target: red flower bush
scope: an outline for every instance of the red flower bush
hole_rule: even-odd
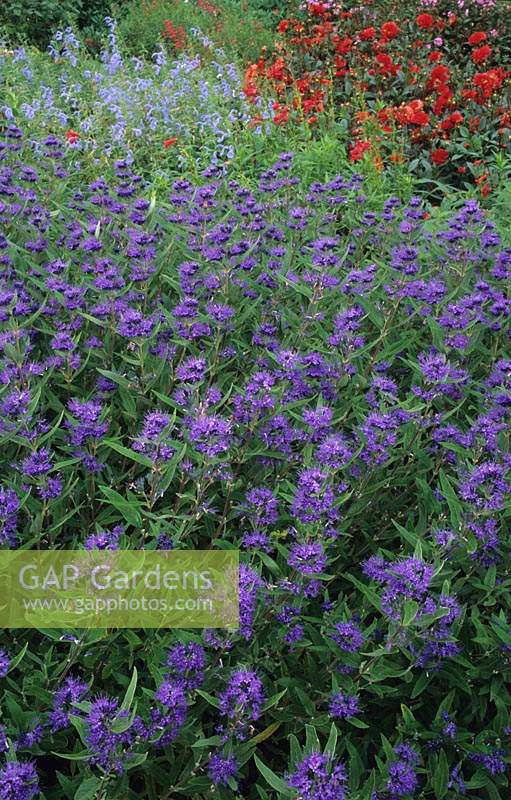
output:
[[[360,141],[356,141],[350,150],[349,156],[351,161],[354,162],[359,161],[363,158],[365,153],[370,149],[371,145],[368,141]]]
[[[246,69],[244,87],[246,96],[255,103],[260,95],[268,94],[278,103],[274,120],[276,125],[303,123],[314,125],[341,117],[349,132],[348,153],[352,161],[359,161],[367,154],[388,154],[388,161],[407,159],[418,165],[429,163],[438,166],[449,163],[451,155],[465,153],[467,135],[477,129],[481,150],[487,146],[505,148],[511,152],[509,119],[501,116],[507,105],[503,95],[511,72],[499,62],[499,45],[506,37],[507,16],[504,11],[500,16],[501,28],[491,31],[493,45],[488,44],[489,33],[479,29],[469,35],[470,19],[445,9],[448,4],[436,4],[434,13],[426,12],[419,0],[411,0],[410,19],[378,17],[384,10],[377,2],[357,4],[347,12],[343,3],[333,0],[329,3],[316,3],[280,22],[278,28],[280,35],[273,56],[265,55]],[[458,174],[457,169],[453,160],[452,174]]]
[[[164,37],[171,41],[176,50],[182,50],[186,45],[187,38],[185,30],[183,26],[174,26],[170,20],[164,20]]]

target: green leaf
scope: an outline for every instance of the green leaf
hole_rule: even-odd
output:
[[[130,756],[128,761],[126,762],[125,767],[126,771],[134,768],[145,762],[148,756],[148,751],[143,753],[136,753]]]
[[[439,476],[441,489],[442,493],[446,500],[449,508],[451,518],[451,522],[455,528],[455,530],[459,530],[461,526],[461,508],[459,500],[456,493],[444,471],[440,470]]]
[[[67,760],[76,761],[86,760],[90,758],[90,753],[86,750],[79,753],[72,754],[60,753],[55,751],[51,751],[53,755]]]
[[[83,744],[86,744],[86,723],[81,717],[70,714],[69,717],[71,723],[77,731]]]
[[[271,724],[261,732],[250,739],[249,742],[251,744],[256,744],[266,740],[272,736],[275,731],[279,729],[282,723],[278,721]]]
[[[420,539],[418,539],[415,546],[414,551],[414,557],[418,559],[422,559],[423,557],[422,543]]]
[[[202,690],[197,690],[197,694],[202,697],[211,705],[218,709],[220,706],[220,701],[216,698],[210,694]]]
[[[90,712],[92,705],[93,704],[89,701],[81,701],[77,702],[73,702],[72,705],[73,707],[78,709],[87,714]]]
[[[441,703],[439,706],[437,713],[435,717],[435,721],[439,721],[441,719],[443,712],[449,712],[454,698],[456,694],[456,690],[451,690]]]
[[[293,797],[295,793],[287,785],[283,779],[278,776],[258,758],[259,757],[254,753],[254,760],[257,767],[262,776],[263,776],[270,786],[282,794],[287,797]]]
[[[490,800],[503,800],[499,790],[492,780],[488,780],[485,786],[486,791],[488,794]]]
[[[75,782],[70,780],[62,773],[57,770],[56,775],[58,781],[61,787],[63,788],[65,793],[65,797],[72,797],[72,793],[75,787]]]
[[[447,758],[445,752],[442,750],[439,755],[437,764],[432,776],[432,787],[435,793],[436,800],[440,800],[447,795],[449,778],[449,768]]]
[[[381,612],[381,608],[380,599],[377,593],[369,586],[361,582],[352,575],[345,575],[344,577],[354,584],[367,599],[377,610]]]
[[[111,727],[112,732],[117,733],[122,733],[128,730],[132,725],[136,715],[136,709],[137,705],[135,702],[132,712],[126,716],[120,716],[116,718]]]
[[[316,731],[313,725],[307,724],[305,726],[306,737],[306,741],[305,748],[308,753],[320,751],[320,744],[318,736]]]
[[[288,737],[290,744],[290,760],[293,765],[298,763],[302,758],[303,753],[297,738],[294,734],[290,734]]]
[[[101,491],[106,497],[111,505],[115,507],[129,523],[136,527],[141,527],[142,519],[139,510],[135,507],[134,503],[131,503],[115,490],[105,486],[99,487]]]
[[[262,705],[261,710],[263,712],[274,706],[278,704],[279,700],[287,693],[287,687],[284,690],[276,694],[271,697]]]
[[[338,732],[336,727],[334,723],[332,723],[328,740],[323,753],[333,756],[335,752],[337,741],[338,736]]]
[[[407,726],[413,728],[416,726],[416,722],[415,718],[413,714],[410,710],[405,704],[401,704],[401,710],[403,719]]]
[[[310,716],[314,716],[316,712],[315,706],[313,702],[305,692],[297,685],[293,687],[293,689],[303,706],[305,710]]]
[[[127,689],[123,700],[119,709],[119,711],[129,711],[131,707],[133,700],[134,694],[136,689],[138,677],[138,673],[136,667],[134,667],[132,677],[129,685]]]
[[[348,722],[355,727],[361,729],[365,729],[369,728],[369,725],[355,717],[351,717],[353,718],[349,718]]]
[[[402,623],[404,627],[408,626],[413,622],[416,617],[419,610],[419,605],[416,601],[412,600],[406,600],[404,605],[403,618]]]
[[[95,776],[93,776],[83,781],[78,788],[74,796],[74,800],[93,800],[101,784],[101,779]]]
[[[208,738],[198,740],[191,745],[193,749],[194,748],[200,749],[212,747],[220,747],[223,743],[223,739],[219,736],[213,736]]]
[[[116,441],[112,440],[107,440],[101,443],[109,447],[125,457],[140,464],[150,468],[153,466],[151,460],[146,456],[123,446]]]
[[[11,660],[9,665],[8,672],[10,672],[18,666],[27,651],[28,647],[28,641],[19,653]]]
[[[432,680],[432,676],[427,674],[424,671],[418,678],[412,691],[410,697],[414,699],[420,695],[427,687]]]
[[[165,492],[171,484],[178,466],[185,454],[187,447],[185,443],[172,457],[168,463],[163,476],[160,482],[159,488],[160,492]]]
[[[130,382],[126,377],[119,374],[111,371],[98,368],[97,371],[103,376],[107,378],[118,385],[123,387],[126,389],[130,389]]]

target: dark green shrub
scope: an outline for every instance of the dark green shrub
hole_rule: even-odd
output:
[[[0,11],[0,28],[6,35],[9,41],[18,42],[28,42],[43,48],[47,45],[53,32],[57,29],[75,23],[77,15],[77,3],[73,0],[62,0],[58,2],[54,0],[12,0],[6,3]]]
[[[45,49],[55,31],[66,27],[70,25],[77,26],[88,36],[97,36],[96,32],[103,27],[103,19],[112,11],[112,3],[108,0],[9,0],[1,5],[0,12],[0,33],[4,35],[9,42],[16,43],[24,42]]]

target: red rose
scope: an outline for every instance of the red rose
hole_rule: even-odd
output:
[[[391,39],[395,37],[399,34],[400,30],[397,24],[393,21],[390,21],[383,24],[381,30],[383,36],[387,39]]]
[[[376,35],[376,29],[373,27],[368,27],[359,32],[359,37],[360,39],[365,41],[374,39]]]
[[[434,23],[434,20],[431,14],[424,13],[417,16],[416,21],[417,25],[422,29],[428,29],[432,27]]]
[[[492,51],[491,47],[486,44],[480,47],[473,50],[472,53],[472,60],[477,64],[483,63],[491,55]]]
[[[163,146],[166,150],[177,142],[178,138],[177,136],[173,136],[163,141]]]
[[[469,38],[468,42],[471,46],[475,46],[480,44],[487,39],[487,34],[481,31],[474,32]]]
[[[288,29],[290,25],[290,24],[289,20],[285,19],[280,22],[278,26],[278,31],[281,33],[285,33]]]
[[[73,130],[74,129],[70,129],[66,132],[65,136],[66,140],[71,144],[73,144],[77,142],[80,137],[79,133]]]
[[[448,152],[443,148],[436,148],[431,154],[431,159],[435,165],[442,165],[448,160],[449,156]]]

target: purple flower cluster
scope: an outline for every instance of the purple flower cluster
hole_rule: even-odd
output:
[[[12,547],[16,541],[16,533],[19,507],[20,503],[17,493],[13,490],[7,487],[0,486],[0,544],[7,544]]]
[[[230,677],[226,688],[219,698],[220,713],[227,718],[235,736],[242,740],[246,738],[246,734],[249,723],[258,719],[261,713],[261,707],[265,698],[262,682],[255,672],[250,670],[238,669]]]
[[[205,652],[201,645],[191,642],[187,644],[177,644],[169,651],[166,661],[166,665],[169,670],[168,676],[178,682],[186,689],[192,690],[199,688],[202,684],[204,679],[205,657]]]
[[[343,651],[350,653],[357,653],[363,645],[364,641],[364,637],[360,629],[357,624],[351,621],[346,622],[340,622],[335,625],[334,632],[330,634],[331,637]]]
[[[175,448],[170,444],[170,435],[172,424],[171,417],[167,414],[157,411],[152,411],[147,414],[145,418],[142,430],[138,438],[133,442],[133,450],[148,456],[155,464],[160,461],[163,462],[170,460],[175,452]]]
[[[235,756],[232,754],[224,756],[222,753],[214,753],[210,758],[208,766],[208,773],[214,785],[218,785],[227,784],[236,774],[238,769]]]
[[[39,795],[40,790],[36,770],[32,763],[23,761],[9,761],[0,771],[0,797],[4,800],[30,800]]]
[[[324,800],[344,800],[348,797],[347,774],[343,764],[331,760],[328,755],[317,752],[313,752],[298,763],[293,773],[288,776],[287,782],[289,786],[297,791],[300,800],[316,800],[320,798]]]
[[[416,558],[408,558],[395,563],[389,563],[376,556],[370,558],[363,566],[365,574],[369,577],[383,584],[385,588],[382,597],[382,609],[390,618],[396,621],[400,618],[403,602],[407,599],[423,602],[427,599],[427,595],[434,569],[433,567]]]
[[[334,506],[335,495],[333,486],[329,483],[327,473],[318,468],[311,468],[303,471],[300,475],[294,500],[291,510],[298,520],[303,523],[317,522],[323,518],[334,520],[338,517]]]
[[[203,647],[196,643],[190,642],[186,644],[178,643],[167,653],[165,675],[155,694],[155,699],[159,705],[151,710],[151,720],[149,728],[149,736],[157,743],[160,748],[167,746],[177,738],[186,720],[188,708],[188,698],[187,694],[199,688],[203,684],[206,661]]]
[[[10,659],[4,649],[0,649],[0,678],[4,678],[7,674],[9,670],[10,664]]]
[[[69,714],[72,710],[71,705],[82,700],[88,692],[88,685],[84,682],[69,675],[64,681],[63,685],[58,688],[53,697],[53,710],[49,716],[49,720],[51,732],[54,733],[69,726],[70,722],[69,718]]]
[[[151,710],[150,736],[155,739],[160,747],[166,747],[177,738],[185,722],[188,708],[185,685],[180,681],[165,678],[155,693],[155,699],[160,707]]]
[[[419,756],[413,748],[406,744],[402,744],[394,747],[394,752],[397,757],[389,764],[389,775],[387,783],[387,789],[392,800],[399,798],[406,797],[412,794],[418,786],[418,780],[416,772],[416,767],[419,760]]]
[[[258,596],[264,584],[260,577],[256,572],[245,564],[240,564],[239,573],[239,616],[240,620],[239,631],[240,635],[246,640],[250,640],[252,636],[254,624],[254,618],[257,611],[258,603]]]
[[[359,701],[357,697],[338,692],[334,694],[331,698],[329,706],[329,712],[332,717],[343,719],[347,719],[358,714],[359,710]]]
[[[410,643],[411,650],[416,656],[416,666],[425,666],[438,665],[442,659],[455,656],[460,650],[459,644],[453,638],[452,626],[461,614],[461,608],[454,597],[440,594],[437,599],[433,596],[430,585],[434,572],[434,567],[415,557],[405,559],[395,563],[389,563],[377,556],[373,556],[363,566],[365,574],[382,584],[384,588],[381,598],[382,611],[395,623],[399,623],[406,608],[407,601],[413,601],[416,605],[413,621],[419,626],[418,636],[422,643],[419,651],[415,645]],[[434,620],[427,624],[430,617]],[[404,642],[404,634],[400,637]]]
[[[503,759],[507,754],[506,750],[500,749],[495,749],[489,753],[476,753],[471,756],[471,760],[476,764],[481,766],[493,776],[505,773],[507,770],[507,764]]]
[[[96,764],[106,771],[112,770],[119,772],[123,772],[123,758],[124,750],[129,744],[131,740],[130,732],[120,733],[115,732],[115,725],[119,717],[118,701],[114,698],[104,697],[99,697],[92,702],[86,718],[86,743],[91,754],[90,758],[91,764]],[[123,717],[128,717],[126,712]]]

